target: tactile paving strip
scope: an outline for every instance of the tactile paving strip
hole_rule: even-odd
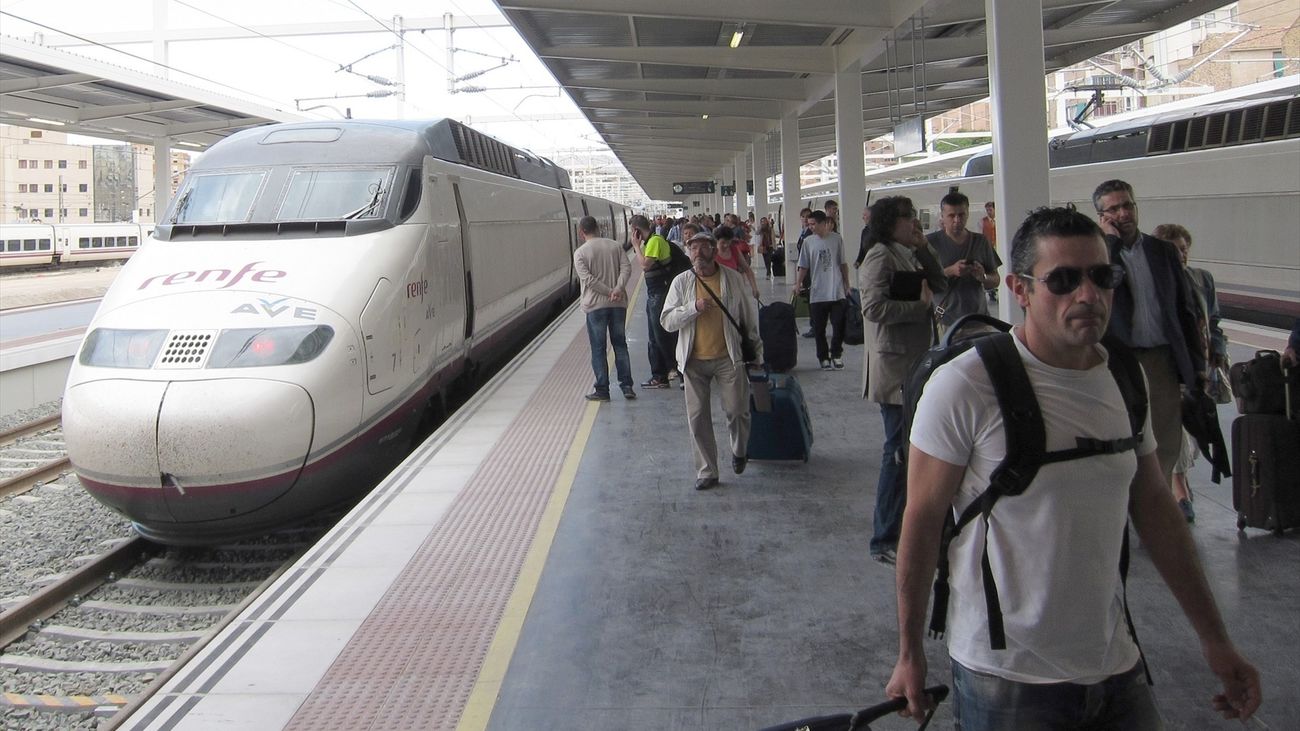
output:
[[[470,695],[500,620],[587,403],[580,397],[590,378],[588,346],[584,328],[542,382],[542,386],[508,429],[390,589],[285,728],[300,731],[454,729]]]

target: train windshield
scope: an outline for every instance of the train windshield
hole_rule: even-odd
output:
[[[175,224],[240,223],[247,221],[252,207],[266,175],[263,171],[231,173],[193,175],[186,189],[177,200],[171,222]]]
[[[290,177],[286,194],[277,215],[277,220],[285,221],[306,220],[342,220],[375,218],[383,215],[393,169],[386,168],[297,170]]]

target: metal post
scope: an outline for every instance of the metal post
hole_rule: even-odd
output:
[[[171,200],[171,144],[170,139],[165,137],[154,139],[154,195],[153,218],[156,223]]]
[[[988,56],[990,64],[991,116],[994,152],[994,192],[1003,262],[1012,262],[1011,236],[1027,212],[1051,202],[1047,138],[1044,44],[1041,0],[1027,0],[1013,4],[994,0],[985,0]],[[999,316],[1009,322],[1024,322],[1023,313],[1003,287],[999,301]]]
[[[159,66],[158,71],[163,78],[170,78],[168,41],[166,36],[167,30],[167,12],[168,0],[154,0],[153,7],[154,18],[153,23],[153,50],[154,60]]]
[[[856,61],[835,73],[835,97],[836,149],[839,166],[839,176],[840,232],[843,239],[844,261],[851,261],[856,254],[861,213],[865,203],[864,129],[862,115],[861,63]]]
[[[756,220],[763,218],[769,214],[768,188],[767,183],[769,166],[768,159],[767,136],[763,135],[752,145],[753,157],[755,196],[755,212]]]
[[[447,87],[448,94],[454,94],[455,84],[454,59],[454,40],[453,15],[448,12],[443,15],[445,33],[446,51]]]
[[[396,51],[396,74],[397,92],[395,96],[397,101],[397,119],[404,119],[406,110],[405,75],[405,32],[403,28],[403,17],[397,14],[393,19],[394,28],[397,33],[398,39]]]
[[[746,189],[747,173],[747,154],[743,153],[734,158],[735,188],[735,208],[734,213],[741,219],[745,218],[748,206]]]
[[[786,249],[786,258],[793,262],[797,256],[794,245],[801,231],[801,224],[799,213],[802,207],[802,197],[799,164],[800,158],[797,114],[792,112],[783,116],[781,122],[781,153],[784,237],[787,244]],[[791,270],[787,267],[788,277]]]

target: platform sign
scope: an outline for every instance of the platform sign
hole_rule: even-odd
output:
[[[747,183],[747,194],[752,195],[754,194],[754,179],[750,179],[746,181]]]
[[[697,181],[693,182],[676,182],[672,184],[672,191],[674,195],[707,194],[711,194],[715,192],[715,185],[713,181]]]
[[[925,135],[925,120],[919,116],[902,122],[894,127],[894,153],[895,157],[916,153],[923,152],[926,146]]]
[[[721,195],[724,197],[731,197],[735,196],[735,185],[725,185],[725,184],[721,186]]]

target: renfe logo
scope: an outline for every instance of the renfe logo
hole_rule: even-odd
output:
[[[154,276],[144,280],[137,290],[143,290],[158,280],[162,280],[159,286],[170,286],[175,284],[204,282],[210,280],[214,282],[227,282],[220,289],[229,288],[246,277],[254,282],[265,283],[273,282],[288,275],[286,271],[271,269],[255,270],[256,266],[263,263],[259,261],[246,264],[232,276],[231,269],[212,269],[200,271],[185,271]]]

